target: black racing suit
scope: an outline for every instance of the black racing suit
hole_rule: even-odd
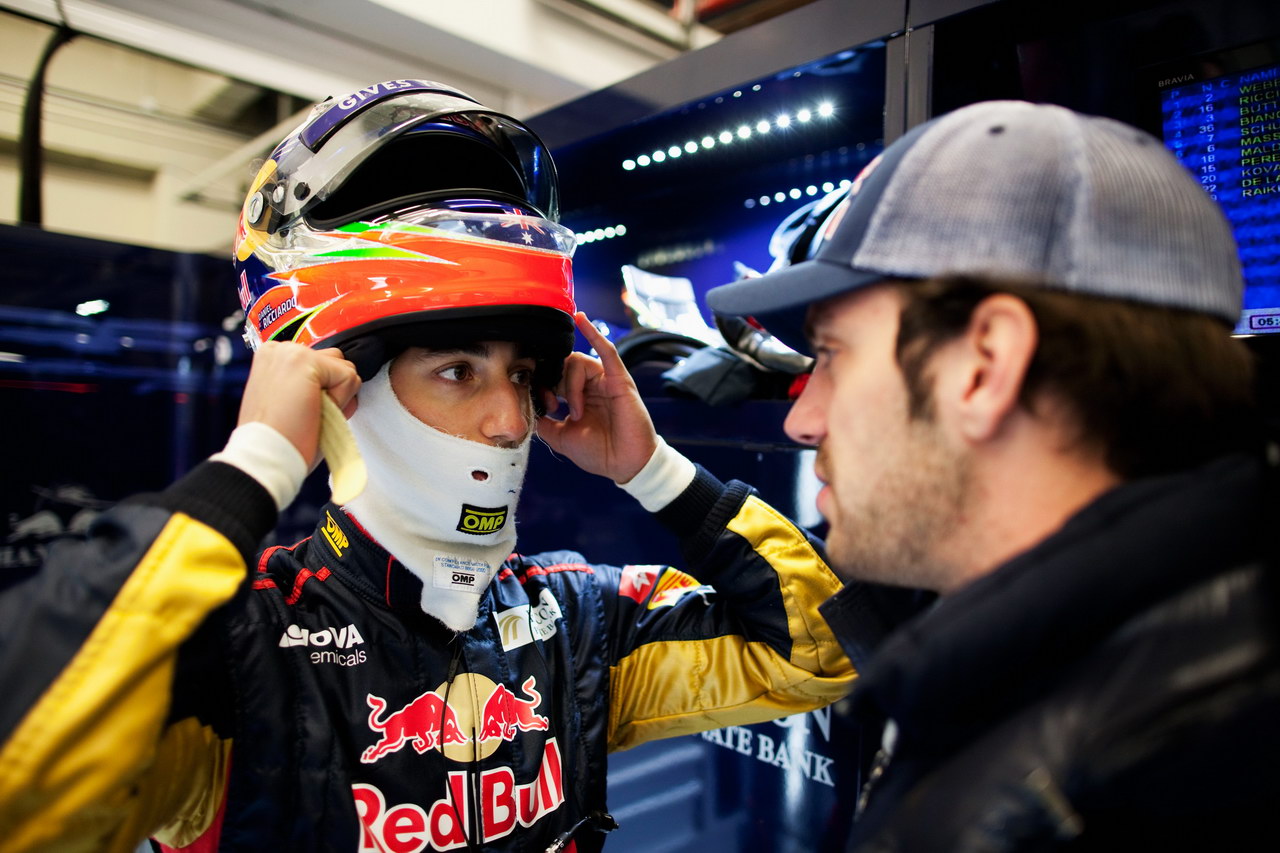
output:
[[[670,567],[593,565],[571,552],[510,557],[483,596],[476,627],[458,635],[420,611],[421,583],[335,505],[326,506],[313,537],[251,556],[276,517],[274,505],[256,481],[229,465],[209,461],[160,495],[129,500],[102,516],[87,536],[55,542],[39,575],[0,594],[0,685],[0,850],[42,850],[69,839],[86,849],[129,850],[151,833],[168,845],[223,850],[418,851],[436,849],[539,850],[605,807],[606,753],[662,737],[773,718],[822,706],[846,694],[855,672],[815,608],[840,586],[804,534],[739,484],[722,485],[703,470],[677,500],[658,514],[682,538],[690,575]],[[578,850],[599,850],[603,835],[583,828],[573,835]]]

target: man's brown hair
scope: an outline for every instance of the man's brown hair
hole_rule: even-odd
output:
[[[912,417],[932,417],[932,379],[927,366],[938,347],[966,331],[973,308],[996,292],[1013,295],[1029,306],[1038,326],[1039,342],[1021,387],[1019,404],[1034,415],[1047,394],[1065,405],[1075,419],[1081,445],[1101,451],[1109,468],[1124,480],[1188,468],[1223,453],[1256,447],[1257,437],[1253,429],[1253,365],[1251,355],[1219,319],[1194,312],[1052,290],[1038,285],[968,276],[950,276],[899,284],[904,300],[895,352],[908,389]]]

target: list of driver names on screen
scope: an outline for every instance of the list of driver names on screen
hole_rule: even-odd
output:
[[[1170,148],[1224,210],[1235,231],[1246,280],[1245,311],[1238,331],[1280,331],[1280,66],[1175,85],[1162,92],[1163,137]]]

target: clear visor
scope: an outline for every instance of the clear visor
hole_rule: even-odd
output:
[[[567,228],[543,218],[519,213],[495,213],[429,208],[403,211],[360,224],[365,229],[382,231],[384,240],[397,234],[435,236],[504,244],[554,253],[571,259],[577,243],[574,233]]]

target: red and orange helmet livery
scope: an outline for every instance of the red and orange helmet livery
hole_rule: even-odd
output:
[[[350,333],[376,330],[383,321],[475,316],[490,308],[500,311],[516,306],[551,309],[571,317],[574,310],[571,258],[574,245],[572,233],[548,220],[522,215],[428,209],[387,221],[354,223],[337,230],[316,233],[303,263],[265,276],[273,282],[246,311],[246,334],[255,349],[262,341],[281,338],[307,344],[344,342]]]
[[[483,321],[494,316],[555,341],[545,357],[563,359],[572,347],[573,288],[571,266],[574,236],[558,224],[557,180],[551,157],[534,133],[515,119],[490,110],[459,91],[430,81],[397,79],[318,104],[305,122],[277,146],[251,183],[238,223],[234,251],[239,293],[246,320],[246,340],[254,349],[267,340],[291,340],[314,346],[333,346],[395,327],[449,320]]]

